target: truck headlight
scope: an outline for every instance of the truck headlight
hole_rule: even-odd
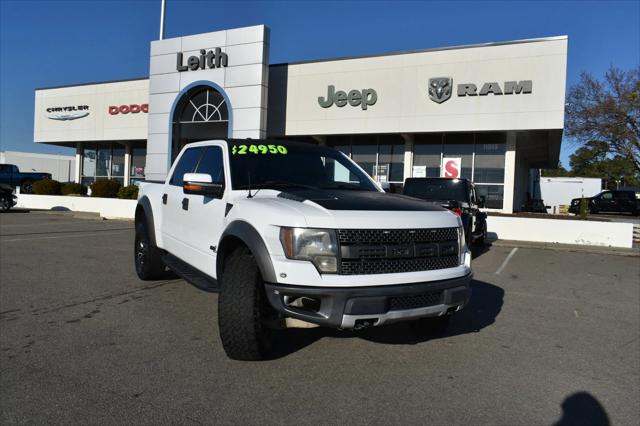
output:
[[[280,238],[286,257],[290,259],[311,261],[320,273],[337,273],[337,242],[335,232],[331,230],[304,228],[289,228],[283,227],[280,231]]]

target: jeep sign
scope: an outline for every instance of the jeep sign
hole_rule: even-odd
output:
[[[328,85],[328,92],[326,97],[318,96],[318,103],[323,108],[330,108],[334,103],[338,107],[344,107],[348,104],[353,107],[361,106],[362,110],[367,110],[367,107],[373,105],[377,102],[377,92],[373,89],[352,90],[347,93],[343,91],[335,91],[335,87],[332,85]]]

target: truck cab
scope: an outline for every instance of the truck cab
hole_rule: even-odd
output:
[[[308,324],[344,329],[355,329],[406,320],[430,324],[434,330],[445,326],[451,314],[463,308],[470,298],[471,256],[465,241],[460,217],[441,207],[398,194],[387,194],[359,167],[340,151],[310,144],[287,141],[240,140],[217,140],[188,144],[179,154],[164,183],[142,183],[135,217],[136,229],[134,261],[140,279],[158,279],[167,266],[192,283],[218,291],[218,320],[222,345],[231,358],[249,360],[263,359],[267,354],[274,324],[286,324],[290,318]]]

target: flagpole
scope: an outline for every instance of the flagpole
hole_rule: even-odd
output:
[[[160,29],[159,40],[163,40],[164,36],[164,32],[165,14],[166,2],[165,0],[161,0],[161,6],[160,25]]]

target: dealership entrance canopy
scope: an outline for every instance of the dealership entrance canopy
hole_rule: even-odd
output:
[[[488,208],[509,213],[520,208],[530,191],[529,169],[557,166],[563,129],[567,50],[566,36],[377,55],[269,65],[269,28],[256,26],[155,41],[150,46],[150,78],[35,89],[34,142],[76,147],[76,181],[88,183],[101,178],[111,178],[127,184],[143,179],[158,180],[164,179],[175,156],[186,143],[223,137],[242,138],[288,138],[335,147],[353,159],[375,179],[397,191],[406,177],[457,176],[474,180],[479,194],[485,196]]]

